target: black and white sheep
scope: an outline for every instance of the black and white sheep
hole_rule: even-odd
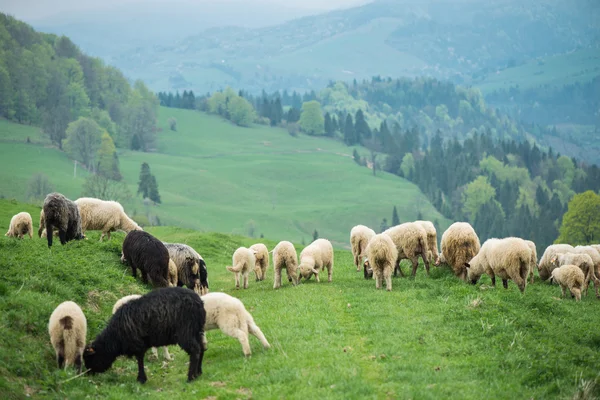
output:
[[[130,357],[135,356],[138,363],[138,382],[145,383],[147,379],[144,369],[144,355],[149,348],[178,344],[190,357],[188,373],[188,381],[192,381],[202,374],[202,362],[204,354],[202,339],[206,317],[204,306],[200,296],[186,288],[173,287],[156,289],[138,299],[127,302],[118,309],[108,322],[107,326],[85,350],[83,356],[86,367],[93,373],[102,373],[109,369],[117,358],[122,355]]]
[[[71,301],[65,301],[56,307],[50,317],[48,327],[51,342],[56,354],[58,367],[61,368],[73,365],[81,372],[82,362],[82,357],[86,342],[87,324],[86,318],[80,307],[75,303]]]
[[[138,268],[140,269],[143,283],[147,283],[149,278],[154,287],[169,287],[169,265],[170,259],[168,250],[162,242],[150,234],[144,231],[133,230],[128,233],[124,240],[123,245],[121,261],[126,262],[132,267],[132,275],[136,277]]]
[[[52,247],[53,231],[54,226],[58,229],[60,242],[64,244],[72,240],[79,240],[84,239],[79,211],[77,205],[60,193],[51,193],[46,196],[43,207],[45,226],[40,226],[38,233],[40,237],[43,229],[46,227],[48,247]]]
[[[199,294],[204,294],[208,293],[209,287],[208,280],[208,276],[206,264],[201,255],[188,245],[179,243],[163,243],[169,252],[169,256],[173,261],[177,267],[177,286],[184,286],[195,291]]]

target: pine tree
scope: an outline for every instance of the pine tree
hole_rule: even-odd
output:
[[[387,218],[383,218],[383,219],[380,226],[380,234],[389,228],[387,220]]]
[[[399,218],[398,215],[396,206],[394,206],[393,209],[392,222],[392,226],[395,226],[400,224]]]
[[[137,194],[142,194],[142,198],[148,198],[149,196],[152,177],[149,166],[145,161],[141,166],[139,178]]]
[[[346,120],[344,124],[344,142],[349,146],[356,144],[355,134],[354,127],[351,114],[347,114]]]
[[[364,117],[363,111],[360,108],[355,115],[355,126],[354,124],[357,140],[359,143],[363,139],[369,139],[371,136],[371,131]]]
[[[155,176],[153,174],[151,177],[149,188],[149,199],[153,201],[155,203],[160,204],[161,202],[160,196],[158,191],[158,187]]]
[[[331,117],[328,111],[325,115],[324,120],[324,127],[325,135],[331,138],[334,134],[334,129]]]
[[[315,229],[313,233],[313,241],[317,240],[319,237],[318,231]]]

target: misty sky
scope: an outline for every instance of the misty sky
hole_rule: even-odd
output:
[[[91,12],[110,9],[127,3],[132,4],[143,4],[143,8],[158,4],[176,4],[182,7],[188,6],[197,7],[207,3],[220,3],[235,2],[239,4],[240,0],[123,0],[0,0],[0,11],[11,14],[18,18],[28,20],[41,19],[58,16],[64,13],[72,13]],[[368,0],[242,0],[249,8],[254,4],[271,4],[281,7],[293,9],[323,11],[354,6],[369,2]]]

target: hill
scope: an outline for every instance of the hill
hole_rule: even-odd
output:
[[[379,173],[374,177],[371,170],[358,166],[352,159],[352,149],[332,140],[302,135],[293,138],[284,129],[259,126],[248,128],[237,127],[220,118],[193,111],[160,107],[157,140],[157,151],[152,153],[124,150],[119,150],[120,170],[131,192],[136,193],[141,163],[148,162],[157,180],[163,205],[146,207],[139,196],[124,202],[127,212],[138,216],[157,215],[161,223],[206,231],[245,234],[310,242],[314,231],[342,245],[347,245],[349,232],[353,225],[363,223],[378,229],[384,217],[391,223],[392,209],[396,206],[401,221],[416,220],[418,215],[438,223],[442,229],[450,223],[437,212],[413,183],[386,173]],[[22,200],[26,199],[28,181],[35,173],[42,172],[48,176],[55,189],[72,198],[79,198],[87,173],[79,168],[75,179],[73,164],[66,154],[48,145],[39,129],[0,121],[0,151],[14,167],[0,171],[0,192],[2,196]],[[177,132],[169,130],[168,118],[177,119]],[[28,135],[32,143],[24,143]]]
[[[393,292],[375,291],[373,281],[365,281],[354,269],[349,251],[335,251],[334,281],[330,284],[309,281],[294,288],[288,285],[274,292],[271,266],[264,282],[251,282],[248,290],[234,290],[232,275],[224,269],[236,247],[253,243],[249,238],[211,233],[202,233],[174,227],[157,227],[149,231],[162,240],[187,243],[198,249],[208,264],[211,291],[224,291],[242,300],[273,347],[264,352],[255,338],[250,338],[253,356],[244,360],[238,341],[214,330],[207,333],[209,349],[204,358],[204,374],[196,383],[185,383],[187,355],[175,345],[169,349],[175,360],[167,363],[150,359],[145,363],[149,381],[144,386],[135,382],[137,367],[133,359],[121,358],[105,374],[75,378],[75,371],[59,371],[48,338],[47,323],[53,308],[69,298],[81,305],[88,322],[88,342],[104,328],[114,302],[125,294],[144,293],[151,289],[130,276],[130,271],[118,262],[124,234],[116,233],[110,242],[98,243],[98,232],[89,234],[90,239],[48,249],[43,239],[19,240],[0,237],[0,263],[4,275],[0,287],[0,395],[3,399],[108,397],[122,399],[140,395],[158,399],[168,398],[195,399],[213,396],[221,398],[323,398],[327,399],[367,397],[462,398],[514,398],[515,393],[528,398],[566,398],[584,390],[597,395],[595,366],[600,362],[599,339],[594,327],[600,312],[592,294],[579,303],[558,299],[560,288],[539,282],[529,286],[522,296],[511,282],[508,289],[490,289],[488,277],[483,277],[481,286],[467,285],[455,279],[448,270],[435,268],[429,278],[420,267],[416,279],[395,278]],[[0,229],[5,230],[12,214],[24,210],[37,215],[39,207],[0,199]]]

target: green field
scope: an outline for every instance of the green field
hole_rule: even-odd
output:
[[[491,288],[487,276],[476,287],[460,282],[445,268],[434,268],[429,278],[421,267],[415,279],[393,278],[393,292],[376,291],[374,281],[366,281],[354,269],[350,252],[336,249],[333,283],[309,281],[294,288],[286,282],[280,290],[272,290],[273,270],[269,267],[266,281],[251,282],[248,290],[235,290],[233,276],[225,269],[235,248],[255,242],[248,238],[162,226],[149,231],[162,240],[188,243],[198,250],[207,261],[211,291],[224,291],[241,299],[273,347],[264,351],[255,337],[250,340],[253,356],[245,360],[238,341],[217,331],[208,332],[209,349],[204,358],[204,374],[194,383],[186,383],[187,355],[176,346],[169,347],[176,360],[166,363],[146,357],[147,384],[136,383],[137,366],[134,359],[120,358],[107,373],[75,378],[76,372],[57,370],[46,326],[51,312],[61,301],[74,300],[83,308],[88,324],[88,342],[104,328],[114,302],[123,295],[146,292],[150,289],[130,276],[130,271],[118,262],[124,234],[116,233],[110,242],[98,243],[99,232],[88,233],[88,240],[54,246],[50,251],[43,240],[0,238],[0,329],[0,399],[44,398],[108,398],[121,399],[144,396],[151,399],[323,398],[332,399],[365,398],[473,399],[492,398],[572,398],[583,384],[595,381],[600,360],[600,338],[596,326],[600,311],[593,292],[579,304],[570,299],[559,300],[560,288],[539,282],[529,286],[523,296],[511,282],[508,290]],[[0,229],[6,230],[11,216],[22,210],[37,214],[40,208],[0,199]],[[270,249],[275,242],[266,241]]]
[[[384,217],[391,223],[392,208],[396,206],[401,221],[415,220],[420,211],[425,219],[439,221],[440,229],[445,229],[450,223],[438,213],[414,184],[390,174],[380,172],[374,178],[371,170],[357,165],[351,157],[353,149],[333,140],[302,135],[293,138],[283,129],[260,126],[249,128],[237,127],[218,117],[186,110],[161,108],[159,120],[158,151],[153,154],[124,150],[119,153],[121,171],[133,195],[136,191],[141,163],[148,162],[157,179],[163,204],[146,209],[140,196],[124,203],[127,212],[132,215],[157,214],[162,224],[208,231],[249,235],[253,226],[255,237],[262,235],[273,240],[311,241],[315,229],[321,237],[329,238],[338,246],[348,246],[350,228],[358,223],[378,228]],[[5,163],[0,175],[0,196],[26,201],[27,183],[34,173],[44,172],[58,191],[73,199],[81,197],[81,188],[87,174],[79,167],[75,178],[73,163],[66,154],[48,145],[38,128],[0,121],[0,155]],[[171,117],[178,119],[177,133],[169,130],[167,121]],[[24,143],[27,136],[31,136],[32,144]]]

